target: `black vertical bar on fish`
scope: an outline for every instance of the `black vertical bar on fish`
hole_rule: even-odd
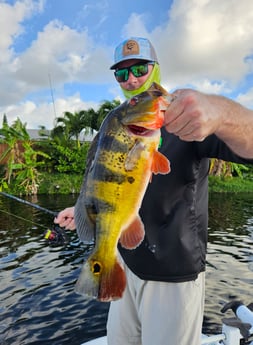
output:
[[[4,192],[0,192],[0,195],[2,195],[9,198],[13,199],[24,204],[28,205],[37,209],[43,212],[50,214],[54,216],[57,216],[58,212],[55,212],[42,207],[38,205],[25,200],[9,194]]]

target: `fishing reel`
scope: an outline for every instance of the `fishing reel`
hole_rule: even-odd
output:
[[[60,225],[54,224],[53,228],[51,229],[47,229],[44,234],[44,238],[47,240],[49,245],[54,247],[57,246],[66,245],[69,241],[68,237],[64,229],[59,226]]]

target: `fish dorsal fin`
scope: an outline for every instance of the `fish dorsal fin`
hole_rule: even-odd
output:
[[[167,90],[165,89],[159,84],[155,82],[153,82],[150,87],[149,90],[152,91],[158,91],[162,94],[161,95],[165,96],[169,94]]]
[[[79,238],[82,242],[89,243],[93,242],[95,237],[95,220],[93,220],[87,212],[87,208],[85,207],[84,206],[81,195],[80,195],[75,206],[74,216],[76,227],[77,233]]]
[[[129,249],[135,249],[143,240],[145,234],[144,230],[144,226],[141,219],[140,220],[139,214],[133,221],[122,233],[120,237],[120,243],[124,248]]]
[[[168,159],[163,154],[158,151],[155,151],[152,163],[151,171],[155,174],[166,174],[170,172],[170,163]]]

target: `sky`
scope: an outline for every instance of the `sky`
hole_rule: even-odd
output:
[[[253,0],[158,0],[154,1],[84,0],[0,0],[0,126],[5,113],[10,126],[18,117],[30,129],[36,129],[45,126],[48,130],[54,127],[56,118],[63,116],[64,112],[77,112],[84,109],[97,108],[104,100],[124,99],[120,89],[115,80],[112,72],[109,68],[113,63],[114,48],[123,40],[132,36],[147,37],[153,44],[157,53],[162,75],[162,85],[170,92],[180,88],[192,88],[208,93],[215,93],[227,96],[253,109]]]

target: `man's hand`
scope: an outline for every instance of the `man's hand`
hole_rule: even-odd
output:
[[[59,224],[59,226],[64,228],[68,230],[75,230],[76,226],[75,227],[74,214],[74,207],[70,207],[61,211],[54,220],[54,223]]]
[[[214,134],[223,141],[238,155],[245,158],[253,158],[253,110],[246,108],[237,102],[222,96],[205,94],[200,92],[189,89],[182,89],[174,92],[175,98],[168,108],[165,113],[165,127],[168,132],[177,135],[181,140],[188,141],[202,141],[209,135]]]
[[[215,132],[215,131],[219,125],[220,119],[217,114],[213,110],[212,104],[210,102],[210,96],[190,89],[183,89],[174,91],[175,99],[168,108],[165,113],[165,127],[168,132],[177,135],[181,140],[188,141],[202,141],[209,135]]]

